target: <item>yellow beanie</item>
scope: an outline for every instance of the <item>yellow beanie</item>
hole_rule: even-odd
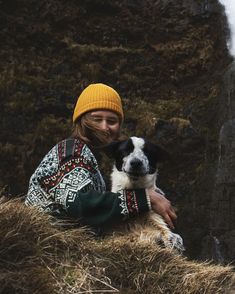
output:
[[[118,93],[112,88],[106,85],[101,83],[96,83],[98,84],[91,84],[83,90],[79,97],[78,98],[74,111],[73,116],[73,122],[74,122],[83,114],[89,111],[94,110],[103,109],[110,110],[116,112],[120,117],[122,122],[124,117],[121,99]]]

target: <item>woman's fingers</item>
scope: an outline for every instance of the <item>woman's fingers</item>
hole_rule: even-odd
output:
[[[174,220],[178,219],[177,218],[177,216],[173,207],[170,207],[169,212],[170,217]]]
[[[171,229],[174,229],[174,225],[170,216],[168,215],[170,214],[165,214],[163,217],[165,221]]]

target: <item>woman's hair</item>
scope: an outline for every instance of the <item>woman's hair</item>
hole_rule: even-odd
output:
[[[83,115],[74,123],[72,133],[72,137],[74,138],[78,138],[83,142],[89,146],[92,147],[97,147],[110,143],[106,132],[102,130],[99,129],[96,124],[91,118],[90,113],[86,113]]]

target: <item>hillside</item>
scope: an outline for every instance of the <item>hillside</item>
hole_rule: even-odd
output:
[[[213,236],[219,237],[222,247],[223,261],[233,261],[235,256],[233,232],[234,214],[233,188],[226,192],[223,185],[226,181],[216,181],[219,152],[219,140],[220,128],[226,120],[227,110],[226,100],[227,88],[224,78],[232,60],[225,45],[228,32],[222,6],[216,0],[164,1],[86,0],[82,1],[68,0],[43,0],[39,2],[35,0],[1,0],[0,5],[0,36],[1,40],[0,61],[0,92],[1,122],[0,143],[1,151],[0,186],[13,196],[26,192],[29,178],[42,157],[55,143],[69,135],[71,128],[71,115],[77,96],[85,86],[92,82],[104,82],[118,90],[123,98],[126,111],[124,134],[141,135],[161,144],[170,151],[174,159],[160,168],[158,185],[163,189],[178,209],[178,230],[183,235],[187,249],[186,254],[192,258],[207,259],[214,258],[218,261]],[[221,197],[224,202],[221,210]],[[231,188],[234,182],[229,181]]]

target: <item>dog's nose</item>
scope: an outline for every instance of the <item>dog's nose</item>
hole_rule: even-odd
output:
[[[139,168],[143,165],[142,164],[141,160],[137,159],[135,159],[131,161],[130,164],[132,168]]]

